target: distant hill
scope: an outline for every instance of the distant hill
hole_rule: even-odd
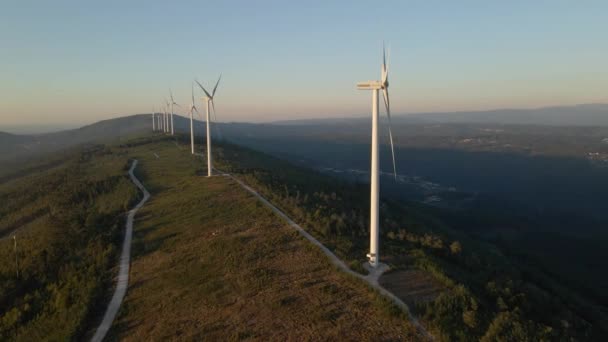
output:
[[[582,105],[533,109],[505,109],[489,111],[430,113],[400,115],[395,115],[393,119],[393,128],[397,135],[408,134],[408,130],[420,131],[417,125],[442,124],[453,124],[453,127],[443,127],[433,134],[445,135],[446,128],[451,132],[447,135],[453,135],[455,131],[459,132],[464,128],[457,125],[476,124],[517,125],[526,126],[537,125],[571,127],[576,126],[608,127],[608,104],[582,104]],[[0,132],[0,162],[17,161],[42,153],[46,153],[81,144],[93,142],[115,141],[141,133],[151,132],[151,114],[138,114],[118,118],[105,120],[79,128],[44,134],[21,135]],[[364,116],[347,118],[330,118],[278,121],[264,124],[234,123],[224,123],[214,126],[212,133],[233,140],[267,138],[272,136],[291,137],[339,137],[347,141],[352,141],[352,137],[366,137],[369,133],[370,117]],[[189,133],[189,120],[183,116],[175,115],[175,132]],[[196,121],[195,128],[197,135],[204,135],[204,122]],[[381,115],[381,121],[386,123],[385,115]]]
[[[488,124],[531,125],[566,126],[608,126],[608,104],[580,104],[582,105],[539,108],[537,109],[505,109],[482,111],[442,112],[394,115],[394,123],[465,123]],[[274,124],[289,125],[307,125],[326,124],[355,123],[363,121],[370,121],[368,117],[359,118],[336,118],[301,120],[290,120],[273,122]]]
[[[151,120],[149,114],[141,114],[124,117],[100,121],[96,123],[79,128],[44,134],[28,135],[20,135],[0,132],[0,161],[17,161],[41,154],[56,151],[76,145],[93,142],[100,142],[114,140],[128,137],[138,133],[142,133],[151,130]]]
[[[18,135],[4,132],[0,132],[0,143],[2,143],[2,145],[9,144],[14,144],[22,142],[29,140],[26,136]]]

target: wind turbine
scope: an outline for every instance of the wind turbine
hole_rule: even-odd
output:
[[[379,168],[379,148],[378,144],[379,104],[378,98],[379,90],[382,90],[389,124],[389,135],[391,147],[394,174],[396,180],[396,171],[393,141],[391,126],[390,105],[388,89],[389,84],[388,79],[388,66],[386,56],[386,52],[383,46],[383,61],[381,71],[381,81],[370,81],[357,83],[358,90],[372,90],[372,131],[371,154],[371,183],[370,226],[370,251],[367,255],[370,265],[375,268],[379,265],[380,258],[379,251],[379,178],[380,171]]]
[[[163,118],[164,118],[162,110],[163,106],[162,103],[159,107],[161,111],[162,112],[159,112],[157,116],[159,128],[159,131],[164,131],[164,125]]]
[[[198,111],[195,105],[194,92],[193,88],[194,90],[193,84],[191,84],[192,96],[192,103],[190,109],[190,123],[191,143],[191,153],[193,154],[195,153],[194,144],[194,128],[193,117],[193,113],[195,110],[198,114]]]
[[[207,147],[208,174],[208,178],[212,176],[212,166],[211,145],[211,141],[210,118],[210,103],[215,113],[213,98],[218,86],[221,79],[221,73],[215,85],[211,94],[196,80],[196,82],[206,95],[204,99],[206,102],[206,125]]]
[[[156,130],[156,126],[155,122],[156,118],[155,117],[155,112],[153,107],[152,116],[152,124],[153,132],[157,131]]]
[[[169,112],[168,114],[169,108],[169,103],[165,98],[165,132],[169,133],[169,123],[170,125],[169,116]]]
[[[159,131],[162,131],[164,128],[162,120],[162,112],[160,112],[159,112],[157,116],[157,123],[159,126]],[[162,111],[162,103],[159,107],[161,111]]]
[[[166,132],[166,104],[162,103],[164,104],[161,104],[161,108],[163,108],[162,119],[162,124],[163,132]]]
[[[179,107],[179,103],[178,105],[174,100],[171,90],[170,88],[170,96],[171,102],[170,100],[171,110],[171,114],[170,118],[171,122],[171,135],[174,135],[174,124],[173,117],[174,113],[173,106],[175,105]]]

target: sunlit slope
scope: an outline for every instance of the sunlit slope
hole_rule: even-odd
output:
[[[136,340],[165,339],[169,338],[222,340],[251,337],[263,340],[283,340],[288,338],[303,340],[326,338],[344,340],[419,339],[403,315],[363,284],[336,270],[321,252],[307,242],[281,220],[233,181],[223,176],[208,178],[202,176],[204,169],[203,161],[169,143],[139,146],[132,153],[140,162],[136,173],[152,194],[152,200],[138,213],[135,224],[133,257],[129,290],[111,334],[115,339]]]
[[[66,130],[53,133],[30,135],[17,135],[0,132],[0,162],[9,164],[26,160],[32,157],[39,158],[53,152],[78,145],[90,143],[110,143],[135,136],[148,133],[151,129],[152,122],[150,115],[141,114],[100,121],[92,124],[75,129]]]

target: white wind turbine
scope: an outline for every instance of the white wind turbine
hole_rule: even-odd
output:
[[[160,127],[159,131],[164,131],[164,125],[162,109],[163,107],[162,102],[161,105],[159,107],[161,112],[159,112],[157,116],[158,116],[158,123]]]
[[[170,100],[171,110],[171,114],[170,118],[171,124],[171,135],[174,135],[174,119],[173,121],[174,111],[173,106],[175,105],[179,107],[180,107],[174,100],[171,90],[170,88],[170,96],[171,102]]]
[[[163,132],[166,132],[167,128],[166,121],[166,99],[165,101],[161,106],[161,108],[163,108],[162,118],[162,122]]]
[[[163,111],[163,106],[158,106],[160,112],[156,113],[156,130],[160,132],[163,128],[162,119],[163,114],[162,109]]]
[[[153,106],[152,117],[152,128],[154,133],[156,130],[156,126],[155,121],[156,119],[155,114],[155,110]]]
[[[165,98],[165,132],[169,133],[168,132],[170,131],[169,108],[169,103]]]
[[[375,268],[379,265],[380,260],[379,249],[379,176],[380,172],[379,167],[379,148],[378,144],[379,104],[378,98],[379,90],[382,90],[389,124],[389,135],[391,147],[393,166],[395,177],[396,179],[396,171],[393,141],[391,126],[390,105],[388,89],[389,84],[388,79],[388,66],[386,60],[386,53],[383,46],[383,62],[381,70],[381,81],[370,81],[358,83],[357,88],[361,90],[372,90],[372,131],[371,154],[371,189],[370,222],[370,252],[367,256],[369,260],[370,265]]]
[[[164,115],[162,111],[163,106],[162,103],[159,107],[161,111],[161,112],[158,113],[157,117],[158,121],[159,131],[164,131]]]
[[[197,81],[196,82],[206,95],[204,99],[206,102],[206,125],[207,147],[208,174],[208,177],[211,177],[212,173],[212,166],[211,145],[211,141],[210,118],[210,103],[215,113],[214,103],[213,98],[218,86],[221,79],[221,74],[211,94]]]
[[[194,144],[194,132],[193,113],[196,111],[198,114],[198,111],[195,105],[195,102],[193,89],[193,84],[191,85],[192,95],[192,101],[191,106],[189,111],[190,117],[190,123],[191,143],[191,153],[193,154],[195,153]]]

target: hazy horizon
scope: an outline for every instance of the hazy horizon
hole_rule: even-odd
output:
[[[246,2],[202,4],[190,1],[168,4],[144,2],[85,4],[73,0],[31,5],[22,2],[7,4],[0,15],[0,37],[4,43],[0,85],[3,106],[0,112],[0,126],[45,125],[63,123],[72,127],[130,113],[143,113],[158,109],[171,88],[178,103],[189,105],[192,80],[196,78],[211,87],[221,72],[223,76],[215,102],[219,120],[253,122],[360,115],[369,109],[370,94],[356,90],[355,82],[379,78],[382,40],[391,48],[390,70],[391,102],[394,113],[407,113],[484,110],[502,108],[526,108],[608,102],[608,73],[605,69],[604,57],[608,52],[602,35],[608,28],[604,17],[608,4],[601,2],[589,3],[585,6],[567,2],[525,3],[496,3],[444,4],[385,2],[372,6],[367,2],[289,4],[279,2],[253,3]],[[361,31],[361,24],[373,19],[379,22]]]
[[[14,134],[38,134],[51,133],[78,128],[96,123],[100,121],[108,120],[136,115],[144,115],[149,113],[131,113],[133,114],[114,115],[77,123],[60,123],[38,124],[22,124],[4,125],[0,124],[0,132],[4,132]],[[521,112],[556,108],[573,108],[585,106],[598,106],[608,108],[608,103],[581,103],[568,106],[548,106],[525,108],[495,108],[483,110],[445,111],[423,112],[397,113],[393,113],[393,117],[416,116],[424,117],[424,115],[443,114],[447,117],[451,114],[496,112],[505,111],[523,111]],[[360,113],[356,114],[349,114],[329,116],[324,116],[311,114],[300,118],[287,117],[282,119],[254,120],[245,121],[243,120],[219,120],[219,122],[256,123],[274,123],[278,122],[332,119],[363,118],[369,117],[369,113]],[[204,122],[204,118],[199,116],[194,119]],[[185,113],[174,113],[183,117],[188,117]]]

